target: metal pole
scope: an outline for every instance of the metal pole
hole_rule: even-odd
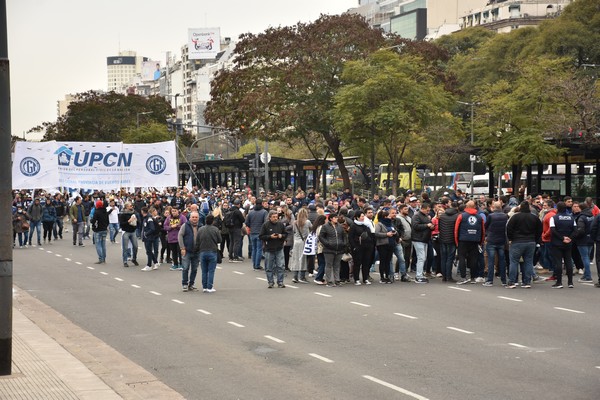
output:
[[[259,161],[259,147],[257,138],[254,139],[255,143],[255,159],[254,164],[255,168],[254,172],[255,192],[255,196],[259,195],[260,178],[259,169],[260,164]]]
[[[10,81],[7,36],[7,23],[6,0],[0,0],[0,25],[4,27],[0,39],[0,180],[0,226],[9,227],[12,223],[12,213],[11,209],[12,199],[11,149],[11,121],[10,98]],[[0,234],[0,375],[11,375],[12,355],[12,273],[13,268],[12,247],[12,229],[1,229]]]
[[[270,183],[269,174],[269,170],[268,163],[269,165],[268,154],[268,142],[269,141],[265,140],[265,163],[264,186],[265,194],[269,192]]]
[[[373,197],[376,192],[375,171],[375,136],[373,131],[372,133],[372,138],[371,159],[371,199],[373,199]]]
[[[470,102],[471,110],[471,145],[473,149],[474,141],[474,102]],[[474,190],[473,184],[474,168],[474,161],[472,157],[472,155],[470,155],[471,169],[471,187],[470,192],[471,198],[473,198]]]

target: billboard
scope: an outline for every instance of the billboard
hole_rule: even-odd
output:
[[[142,72],[141,70],[142,81],[151,81],[158,80],[161,75],[161,69],[159,61],[154,61],[151,60],[142,62]]]
[[[13,189],[26,189],[68,187],[88,189],[115,190],[124,187],[165,187],[178,186],[177,165],[175,145],[174,141],[144,144],[127,144],[120,142],[62,142],[51,141],[42,143],[22,142],[16,143],[12,174]]]
[[[188,31],[188,44],[189,58],[190,60],[211,59],[215,59],[220,49],[220,28],[190,28]]]

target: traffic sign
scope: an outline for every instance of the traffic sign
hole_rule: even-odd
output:
[[[271,157],[270,153],[263,153],[260,155],[260,159],[263,164],[266,164],[270,162],[271,161]]]

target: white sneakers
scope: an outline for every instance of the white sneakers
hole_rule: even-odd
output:
[[[152,269],[151,267],[147,266],[144,267],[140,270],[143,271],[151,271]]]

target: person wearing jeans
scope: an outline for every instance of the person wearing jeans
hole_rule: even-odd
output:
[[[81,197],[77,197],[74,204],[70,207],[69,214],[71,221],[72,225],[73,237],[73,245],[76,245],[78,240],[79,246],[83,246],[83,238],[85,215],[85,211],[83,206]]]
[[[451,204],[447,201],[442,204],[449,205],[439,217],[438,226],[439,233],[440,251],[441,265],[442,281],[447,282],[454,282],[452,271],[454,261],[456,253],[456,246],[454,236],[454,230],[456,221],[459,216],[456,203]]]
[[[268,213],[268,220],[262,227],[260,233],[260,238],[265,244],[264,252],[265,256],[265,268],[268,284],[268,288],[273,288],[276,278],[278,287],[285,288],[284,279],[285,264],[283,250],[285,240],[287,235],[284,224],[279,221],[278,211],[272,210]]]
[[[435,227],[429,215],[430,207],[429,203],[424,202],[419,211],[414,214],[412,218],[412,239],[413,247],[415,251],[417,259],[416,270],[416,274],[415,283],[428,283],[428,281],[423,274],[428,251],[429,243],[431,239],[431,232]]]
[[[197,290],[194,286],[195,280],[200,259],[199,247],[196,246],[198,236],[199,224],[199,213],[196,211],[192,211],[189,216],[189,220],[180,228],[178,235],[178,239],[182,260],[182,287],[184,292]]]
[[[474,283],[477,276],[477,265],[479,254],[479,246],[484,245],[485,233],[485,228],[483,219],[476,209],[475,202],[471,200],[466,203],[465,211],[459,215],[455,223],[455,243],[458,249],[459,269],[461,278],[456,284]],[[466,272],[467,264],[470,270],[471,279],[466,279]]]
[[[510,244],[510,260],[508,288],[515,288],[518,277],[519,261],[522,257],[524,262],[522,273],[522,288],[531,288],[531,281],[533,274],[533,260],[536,247],[536,243],[541,242],[542,228],[542,223],[539,218],[531,213],[529,202],[523,201],[519,206],[519,211],[512,216],[509,220],[506,227],[507,238]]]
[[[577,236],[575,239],[575,243],[579,252],[584,269],[583,277],[579,279],[579,282],[593,282],[590,267],[590,254],[593,249],[594,242],[591,236],[591,230],[594,217],[592,214],[592,210],[587,203],[583,202],[582,203],[574,202],[572,207],[575,215],[577,227]]]
[[[260,264],[262,259],[262,242],[259,237],[263,225],[267,220],[268,211],[265,209],[261,199],[256,199],[254,208],[249,211],[247,216],[245,222],[249,235],[249,240],[251,247],[251,253],[252,265],[255,270],[262,269]]]
[[[94,214],[91,220],[91,224],[94,236],[94,240],[98,257],[98,262],[95,264],[104,264],[106,261],[106,245],[107,231],[109,223],[109,217],[102,200],[98,200],[95,205],[95,209]]]
[[[498,256],[498,267],[502,284],[506,285],[506,266],[505,257],[506,235],[506,227],[508,220],[508,216],[502,210],[502,204],[499,202],[493,202],[492,207],[492,213],[489,214],[485,222],[485,227],[487,238],[486,250],[488,257],[488,275],[484,286],[492,286],[495,274],[495,257]]]
[[[222,240],[219,228],[213,225],[214,221],[214,216],[210,213],[206,218],[205,225],[198,229],[198,232],[194,250],[199,256],[202,274],[202,282],[203,292],[212,293],[216,291],[213,286],[214,282],[214,278],[217,262],[217,253],[219,249],[218,247]]]
[[[31,247],[33,235],[35,229],[37,232],[37,245],[41,247],[41,228],[42,224],[41,221],[43,212],[43,208],[40,203],[40,199],[36,198],[33,204],[28,208],[28,213],[30,217],[30,226],[29,233],[28,242]]]

